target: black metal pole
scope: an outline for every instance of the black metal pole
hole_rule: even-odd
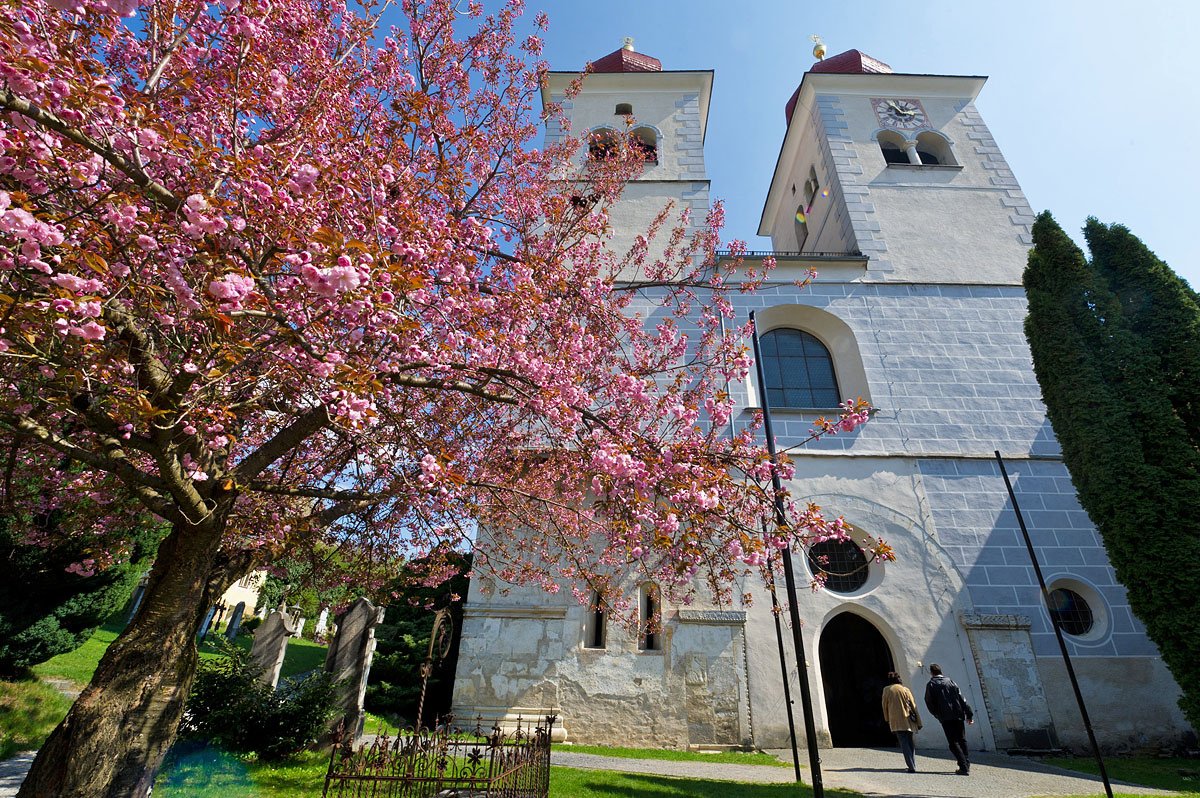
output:
[[[767,585],[771,596],[773,617],[775,626],[784,692],[786,713],[788,721],[796,782],[801,782],[801,769],[798,750],[798,743],[794,721],[793,706],[790,689],[790,680],[788,674],[779,605],[776,593],[776,586],[771,558],[768,554],[767,563]],[[764,540],[766,535],[766,527],[764,521]]]
[[[823,784],[816,738],[811,693],[808,681],[807,667],[790,548],[782,549],[785,584],[792,630],[811,773],[813,798],[824,798]],[[764,422],[764,431],[769,453],[773,463],[778,463],[778,459],[772,425],[754,311],[750,316],[757,379]],[[775,508],[777,525],[782,529],[788,525],[781,493],[783,488],[777,470],[773,475],[772,483],[776,494]]]
[[[1062,632],[1057,622],[1051,616],[1051,624],[1054,629],[1066,668],[1081,714],[1105,789],[1107,798],[1113,798],[1113,792],[1084,701]],[[1049,595],[1031,539],[1019,507],[1000,452],[996,450],[995,455],[1018,520],[1040,587],[1043,600],[1048,609],[1050,606]]]

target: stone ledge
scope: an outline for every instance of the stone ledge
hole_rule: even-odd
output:
[[[493,725],[499,726],[505,735],[510,735],[517,730],[518,724],[527,732],[543,723],[546,716],[552,714],[556,715],[556,722],[551,732],[551,742],[564,742],[567,738],[567,731],[563,722],[564,716],[561,706],[543,707],[498,707],[463,705],[455,704],[450,708],[455,720],[452,725],[467,731],[473,730],[476,723],[480,725],[484,734],[490,733]]]
[[[564,618],[567,612],[567,606],[552,606],[513,604],[473,605],[468,604],[464,609],[464,618],[469,617],[535,618]]]
[[[1029,630],[1031,626],[1030,618],[1024,615],[1002,614],[978,614],[960,613],[960,621],[965,629],[1020,629]]]
[[[720,625],[740,625],[746,622],[746,612],[733,610],[715,610],[681,609],[676,612],[679,623],[686,623]]]

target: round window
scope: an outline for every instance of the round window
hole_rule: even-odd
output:
[[[1052,620],[1066,635],[1081,636],[1088,634],[1094,628],[1094,615],[1091,606],[1078,592],[1067,588],[1055,588],[1048,593],[1048,609]]]
[[[869,567],[865,556],[861,550],[852,540],[828,540],[817,543],[810,547],[807,554],[809,565],[814,575],[824,575],[825,587],[833,592],[850,593],[860,588],[867,582]]]

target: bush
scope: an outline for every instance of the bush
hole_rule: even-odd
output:
[[[256,617],[252,617],[244,620],[239,628],[239,636],[244,633],[253,634],[258,627],[262,624],[263,619]]]
[[[9,518],[0,518],[0,673],[10,675],[82,646],[103,622],[124,606],[155,553],[162,530],[150,527],[135,531],[130,559],[89,577],[67,572],[66,567],[85,558],[87,553],[82,544],[74,540],[58,541],[47,547],[23,543]]]
[[[215,643],[223,656],[200,661],[181,727],[181,735],[218,744],[232,753],[256,753],[261,760],[274,760],[296,753],[317,741],[337,712],[334,684],[329,673],[316,673],[301,679],[284,679],[277,691],[257,680],[259,672],[250,662],[248,653],[219,638]]]

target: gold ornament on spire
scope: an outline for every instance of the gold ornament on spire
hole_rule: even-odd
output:
[[[822,61],[826,54],[826,47],[819,35],[810,35],[810,40],[814,42],[813,55],[818,61]]]
[[[635,39],[632,37],[624,37],[622,40],[623,44],[622,49],[629,51],[634,51],[634,43]]]

